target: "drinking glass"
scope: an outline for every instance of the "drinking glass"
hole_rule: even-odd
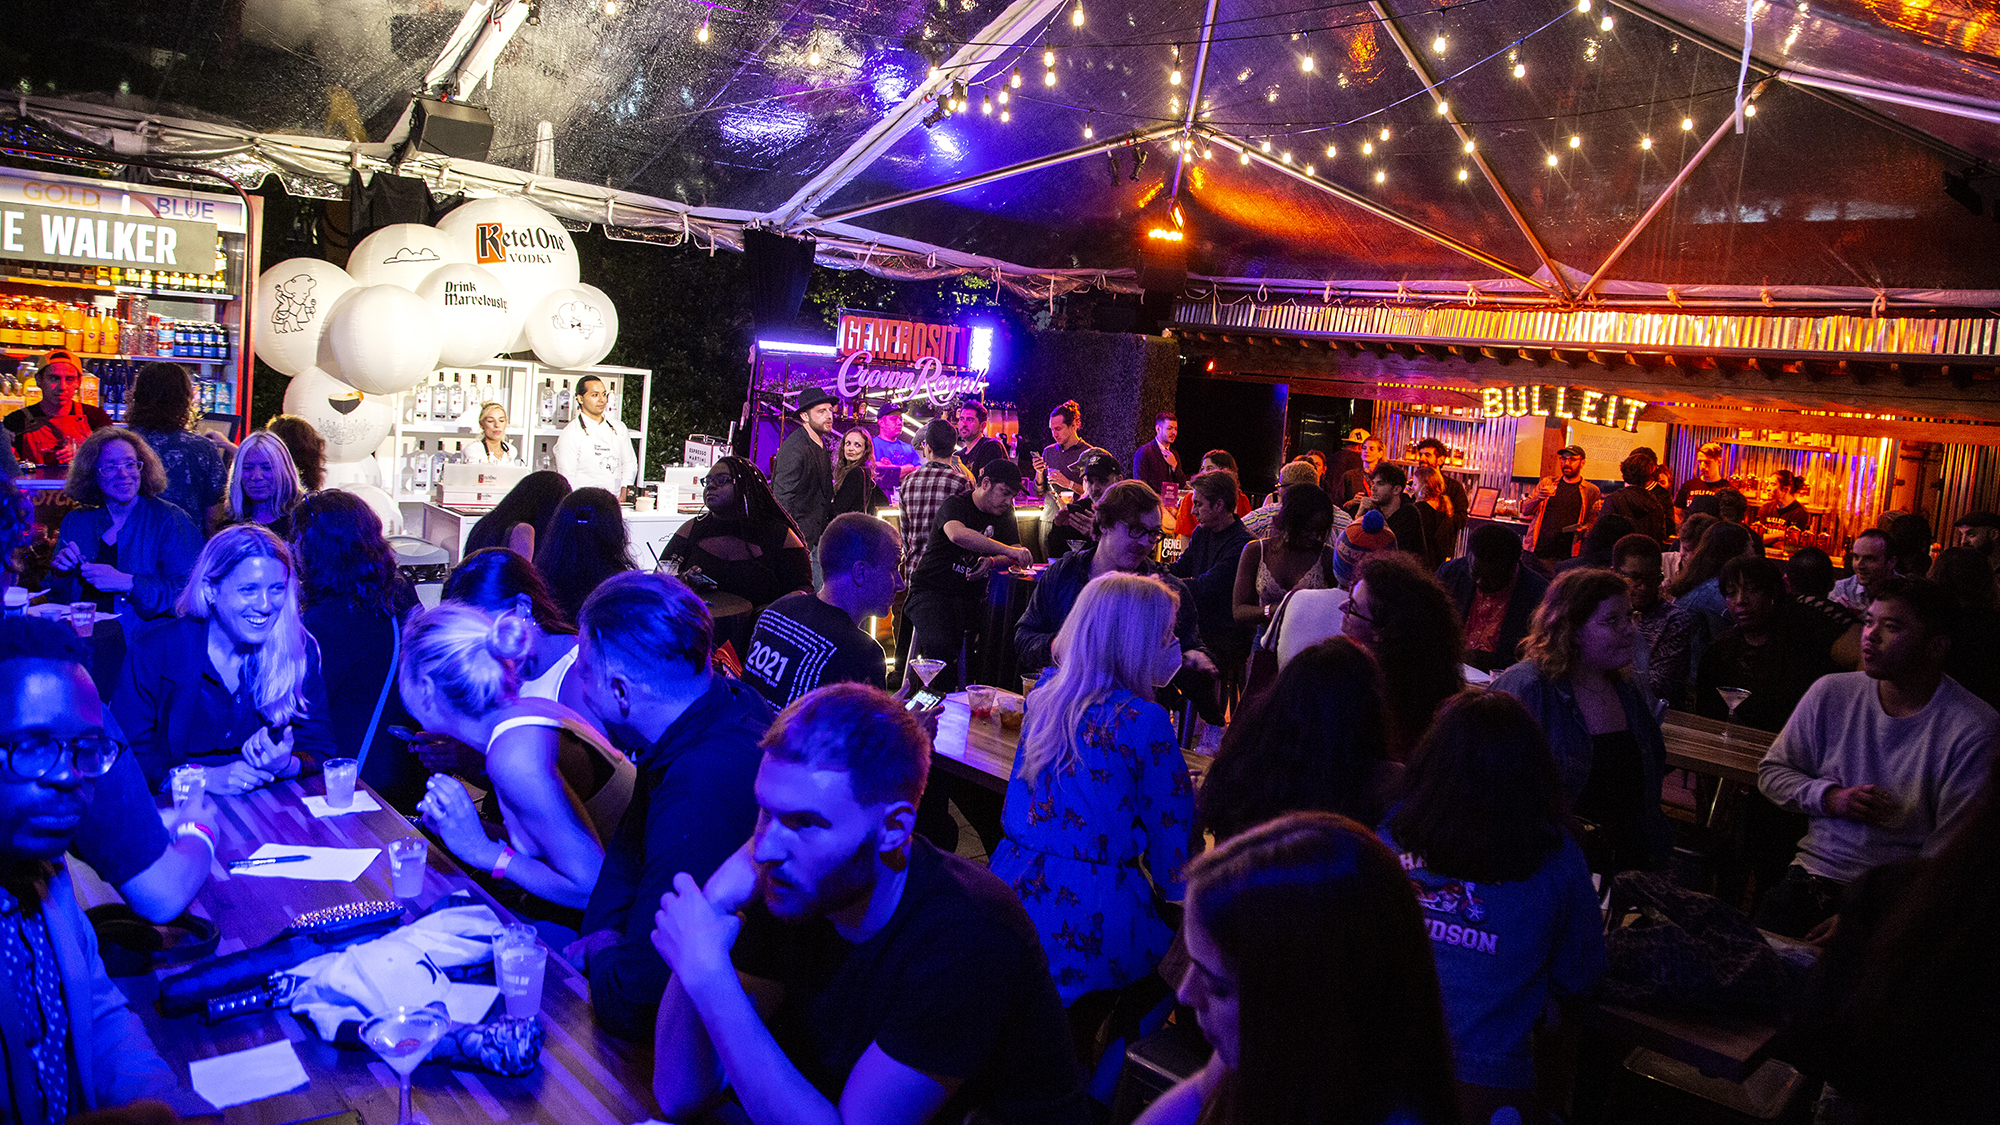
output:
[[[915,673],[924,687],[928,687],[934,677],[945,667],[945,662],[939,659],[923,657],[912,657],[908,663],[909,669]]]
[[[362,1027],[359,1037],[399,1074],[400,1094],[398,1125],[416,1125],[417,1121],[412,1105],[411,1077],[414,1070],[427,1056],[449,1028],[449,1018],[434,1009],[399,1007],[367,1021]]]
[[[495,976],[510,1017],[528,1017],[538,1013],[542,997],[549,950],[537,940],[524,943],[516,943],[498,947],[495,952],[496,965]]]
[[[172,768],[169,772],[170,788],[175,808],[179,808],[191,802],[198,802],[205,791],[205,766],[186,764]]]
[[[399,838],[389,842],[388,851],[392,867],[392,890],[397,898],[413,899],[421,896],[424,873],[427,861],[428,843],[423,837],[412,836]]]
[[[996,696],[996,690],[990,686],[972,685],[967,688],[967,695],[971,719],[975,721],[992,721]]]
[[[1751,695],[1751,690],[1738,687],[1721,686],[1716,689],[1728,708],[1728,723],[1733,724],[1736,712],[1741,703]]]
[[[76,634],[81,637],[91,637],[93,633],[97,608],[95,602],[74,602],[69,604],[69,621]]]
[[[359,762],[353,758],[328,759],[323,766],[326,804],[331,808],[348,808],[353,805]]]

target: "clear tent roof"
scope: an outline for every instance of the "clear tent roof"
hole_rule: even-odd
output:
[[[823,216],[860,230],[1040,269],[1133,267],[1146,229],[1181,204],[1194,274],[1255,280],[1470,281],[1517,275],[1592,274],[1732,113],[1745,26],[1740,0],[1626,0],[1586,12],[1555,0],[1388,0],[1305,7],[1287,0],[1220,0],[1160,0],[858,0],[819,4],[709,0],[539,0],[471,97],[495,118],[491,163],[529,169],[538,122],[552,123],[557,177],[695,206],[769,215],[776,226],[809,233]],[[1944,193],[1946,172],[1988,177],[1981,160],[2000,162],[2000,5],[1970,0],[1909,4],[1753,0],[1751,87],[1772,74],[1742,135],[1726,130],[1606,276],[1653,283],[2000,289],[2000,227]],[[148,6],[126,0],[38,1],[0,34],[9,83],[37,94],[97,100],[267,132],[380,142],[460,25],[461,0],[242,0],[241,4]],[[878,148],[852,153],[906,112],[938,64],[967,90],[958,113],[881,136]],[[845,213],[1136,132],[1153,139],[884,209]],[[1858,85],[1874,92],[1865,101],[1830,91]]]

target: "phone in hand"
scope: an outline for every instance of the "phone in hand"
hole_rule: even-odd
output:
[[[943,696],[938,693],[927,690],[916,691],[906,702],[906,710],[913,711],[922,711],[931,709],[942,704]]]

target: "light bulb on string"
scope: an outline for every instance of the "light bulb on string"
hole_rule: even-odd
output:
[[[1052,70],[1045,71],[1044,82],[1046,87],[1054,87],[1057,82],[1056,73]]]
[[[1371,140],[1363,143],[1362,150],[1363,155],[1373,155],[1374,151],[1374,144]]]
[[[696,40],[700,43],[707,43],[710,39],[710,25],[707,19],[704,20],[696,32]],[[930,75],[934,78],[936,75],[936,68],[934,66]]]
[[[1170,85],[1179,86],[1183,80],[1183,74],[1177,65],[1171,72],[1169,79]]]
[[[1684,131],[1692,131],[1695,124],[1694,120],[1690,117],[1683,117],[1680,128]]]
[[[1749,103],[1744,106],[1744,116],[1749,117],[1755,117],[1757,110],[1754,103]]]
[[[1301,60],[1301,69],[1305,72],[1310,72],[1314,71],[1316,65],[1314,56],[1307,54]]]
[[[1445,54],[1448,48],[1448,39],[1440,32],[1435,38],[1432,45],[1434,53],[1441,55]]]
[[[1010,96],[1006,89],[1003,88],[998,91],[997,97],[998,103],[1004,106],[1009,102]]]
[[[1382,184],[1386,182],[1386,170],[1378,170],[1375,174],[1374,179],[1377,184]]]
[[[1239,153],[1239,163],[1245,165],[1249,164],[1251,158],[1248,150],[1244,150]]]
[[[1305,167],[1305,171],[1306,175],[1311,176],[1315,174],[1315,166],[1311,164],[1307,164]]]
[[[1474,139],[1467,139],[1463,145],[1463,151],[1467,154],[1471,154],[1475,151],[1476,145]]]
[[[1000,119],[1003,124],[1009,122],[1011,118],[1011,114],[1010,111],[1003,109],[1000,114]]]
[[[1205,146],[1202,153],[1202,159],[1209,160],[1213,158],[1213,151],[1211,147]]]
[[[1436,103],[1436,112],[1440,117],[1448,116],[1450,112],[1450,102],[1441,100]]]
[[[807,62],[809,66],[816,67],[820,65],[821,61],[821,56],[817,49],[815,48],[809,50],[807,57]]]
[[[1270,141],[1267,139],[1261,142],[1261,151],[1268,154],[1271,150],[1272,146]]]
[[[1580,148],[1583,139],[1578,135],[1573,134],[1569,138],[1569,146],[1573,149]]]
[[[1020,71],[1017,67],[1012,73],[1008,83],[1010,87],[1018,89],[1022,84],[1023,79]]]
[[[1457,172],[1457,179],[1461,182],[1465,182],[1469,180],[1469,171],[1461,167]]]
[[[1579,13],[1586,14],[1590,12],[1592,8],[1592,0],[1577,0],[1577,5],[1576,9]]]
[[[1071,17],[1071,24],[1075,27],[1080,27],[1084,26],[1085,20],[1084,10],[1080,2],[1073,10]]]
[[[1546,156],[1546,164],[1551,168],[1559,166],[1559,158],[1555,153],[1551,153]]]
[[[1608,13],[1601,18],[1599,26],[1601,31],[1606,32],[1610,32],[1615,25],[1614,17]]]
[[[1385,126],[1380,131],[1379,136],[1382,141],[1387,142],[1391,137],[1391,132],[1390,128]]]
[[[1642,137],[1640,144],[1642,150],[1650,151],[1653,146],[1653,140],[1649,135]]]
[[[1514,79],[1524,79],[1526,74],[1526,69],[1525,64],[1516,62],[1512,71]]]
[[[1055,52],[1051,49],[1045,49],[1042,58],[1045,67],[1052,68],[1055,64],[1056,59]]]
[[[1091,124],[1087,121],[1083,127],[1083,137],[1087,140],[1094,139],[1094,130]]]
[[[607,16],[615,16],[617,12],[617,0],[605,0],[603,7],[604,14]]]
[[[1281,158],[1284,163],[1289,164],[1292,162],[1292,154],[1288,151],[1283,153]]]
[[[1326,151],[1327,157],[1331,159],[1337,158],[1337,145],[1329,144]]]
[[[993,100],[989,97],[982,99],[982,115],[991,116],[993,112]]]

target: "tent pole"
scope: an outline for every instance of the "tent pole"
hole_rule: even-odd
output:
[[[1184,124],[1180,131],[1181,145],[1177,154],[1175,169],[1168,195],[1170,203],[1177,198],[1183,172],[1189,153],[1188,146],[1199,110],[1200,100],[1204,84],[1206,64],[1210,49],[1218,0],[1208,0],[1188,101]]]
[[[1991,104],[1981,105],[1939,98],[1906,88],[1889,88],[1852,79],[1838,79],[1791,71],[1782,71],[1776,77],[1787,85],[1827,91],[1852,97],[1875,100],[1988,123],[2000,123],[2000,111]]]
[[[1471,158],[1553,280],[1556,292],[1565,300],[1573,299],[1570,288],[1562,270],[1551,256],[1481,151],[1474,145]],[[1404,34],[1397,20],[1380,0],[1371,0],[1370,7],[1401,52],[1410,67],[1431,94],[1435,106],[1445,103],[1438,91],[1436,81]],[[1454,115],[1446,114],[1446,119],[1462,145],[1473,143],[1474,138]]]
[[[1726,135],[1733,133],[1737,115],[1731,113],[1720,125],[1667,185],[1646,211],[1636,221],[1582,288],[1579,297],[1588,298],[1594,289],[1695,170]],[[1752,99],[1764,89],[1765,82],[1760,82],[1751,95]]]

